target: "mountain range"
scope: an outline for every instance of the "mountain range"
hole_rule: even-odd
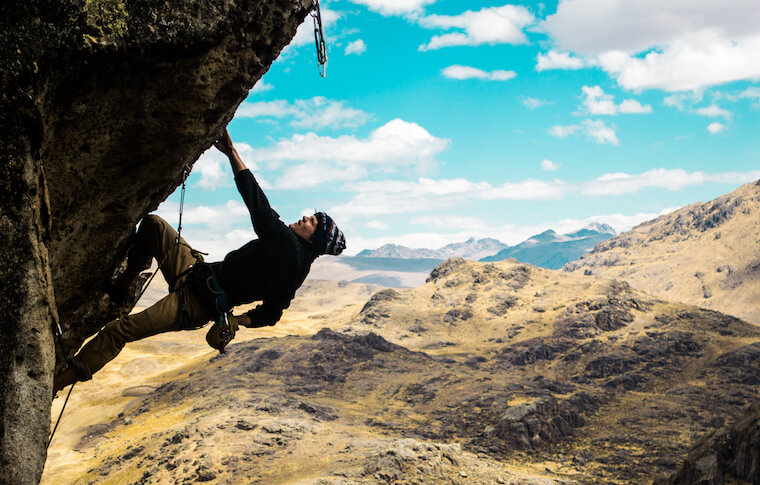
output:
[[[548,230],[540,234],[531,237],[518,245],[506,248],[494,255],[479,259],[484,262],[499,261],[510,258],[514,258],[522,262],[549,269],[560,269],[567,263],[577,259],[590,250],[597,244],[614,236],[616,232],[612,227],[606,224],[594,223],[574,232],[560,235],[553,230]]]
[[[412,248],[394,244],[386,244],[374,250],[365,249],[356,255],[358,257],[388,257],[393,258],[416,259],[422,258],[443,260],[452,257],[461,257],[466,259],[475,260],[494,254],[509,247],[508,245],[492,238],[487,238],[479,239],[471,238],[464,242],[449,244],[438,249]]]
[[[337,258],[319,258],[312,266],[309,278],[338,281],[342,280],[401,288],[415,287],[423,284],[430,271],[443,260],[452,257],[461,257],[469,260],[498,261],[510,258],[550,269],[559,269],[566,263],[575,259],[593,248],[595,244],[610,238],[615,234],[615,230],[607,224],[592,223],[577,231],[561,235],[552,230],[536,235],[515,246],[510,246],[492,238],[475,239],[471,238],[466,241],[447,245],[438,249],[412,248],[394,244],[386,244],[375,250],[366,249],[353,256],[344,256]]]

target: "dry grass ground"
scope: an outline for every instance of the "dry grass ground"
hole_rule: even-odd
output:
[[[266,333],[244,330],[225,355],[218,356],[204,347],[202,331],[161,336],[131,345],[90,382],[77,385],[74,402],[53,445],[42,483],[541,483],[642,483],[673,472],[697,437],[738,416],[747,404],[758,399],[760,376],[760,329],[740,320],[684,304],[667,302],[636,290],[622,282],[541,269],[511,261],[489,264],[449,260],[434,271],[434,279],[417,289],[373,291],[377,288],[329,282],[309,282],[281,323]]]

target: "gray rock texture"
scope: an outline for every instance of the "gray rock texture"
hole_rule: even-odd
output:
[[[0,483],[37,483],[43,467],[50,416],[51,377],[56,362],[51,327],[60,320],[67,350],[74,352],[84,340],[120,311],[101,291],[124,256],[133,226],[178,187],[184,167],[193,164],[232,118],[234,111],[290,40],[311,7],[311,0],[265,0],[241,3],[230,0],[169,1],[147,0],[12,0],[0,6],[0,286]],[[65,360],[58,345],[57,366]]]

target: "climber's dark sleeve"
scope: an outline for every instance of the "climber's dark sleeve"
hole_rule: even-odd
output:
[[[235,174],[235,179],[236,185],[249,211],[253,225],[253,227],[259,238],[264,238],[271,233],[272,228],[285,225],[280,220],[279,215],[271,207],[268,200],[249,169],[245,169]]]
[[[265,301],[246,313],[251,320],[250,328],[255,328],[275,325],[281,318],[283,311],[282,307],[280,305],[267,301]]]

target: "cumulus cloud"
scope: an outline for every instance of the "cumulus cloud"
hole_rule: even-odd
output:
[[[534,17],[525,7],[510,5],[505,5],[500,7],[484,8],[478,11],[467,11],[461,14],[452,16],[442,15],[431,15],[420,18],[420,23],[422,27],[433,29],[452,30],[456,31],[433,36],[429,42],[418,47],[421,51],[438,49],[453,46],[476,46],[486,44],[527,44],[528,40],[522,29],[534,23]]]
[[[530,97],[526,96],[521,99],[523,105],[530,109],[536,109],[549,103],[544,100]]]
[[[615,173],[606,174],[582,184],[580,190],[582,194],[598,196],[628,194],[637,192],[646,188],[657,188],[672,191],[680,190],[688,186],[710,183],[723,183],[738,184],[750,182],[760,176],[760,171],[712,173],[706,173],[701,171],[691,172],[681,169],[672,169],[658,168],[639,174]]]
[[[648,105],[642,105],[636,100],[632,99],[628,99],[619,104],[615,104],[613,96],[604,92],[599,85],[595,86],[582,86],[582,105],[586,112],[593,115],[615,115],[619,113],[630,114],[637,114],[652,113],[652,108]]]
[[[274,89],[273,85],[263,80],[259,80],[254,86],[251,90],[251,93],[257,93],[269,91]]]
[[[540,167],[542,171],[557,171],[560,167],[560,165],[556,163],[549,159],[545,159],[540,162]]]
[[[722,117],[728,120],[732,117],[732,113],[720,107],[715,104],[711,104],[713,105],[697,109],[696,113],[702,116],[709,117]]]
[[[380,220],[372,220],[367,223],[367,227],[371,229],[383,230],[387,230],[390,226],[388,224]]]
[[[445,68],[441,71],[444,76],[448,78],[461,80],[472,79],[478,79],[496,81],[504,81],[512,79],[518,75],[513,71],[502,70],[486,71],[474,67],[459,65],[453,65]]]
[[[274,168],[286,163],[296,163],[286,167],[283,176],[274,184],[280,188],[299,188],[315,186],[328,181],[353,180],[360,178],[371,172],[395,172],[401,169],[408,169],[423,173],[435,166],[435,156],[448,147],[450,140],[435,137],[418,124],[395,119],[376,129],[365,140],[349,134],[337,137],[320,136],[314,133],[300,134],[279,141],[272,147],[254,150],[255,159]]]
[[[378,13],[384,16],[401,15],[411,15],[418,14],[423,11],[424,7],[435,2],[437,0],[349,0],[353,3],[366,6],[370,10]]]
[[[296,100],[292,103],[284,100],[279,100],[264,102],[242,103],[236,113],[236,118],[289,118],[292,126],[300,128],[315,129],[329,128],[335,129],[360,126],[370,119],[371,115],[361,110],[345,106],[342,101],[330,100],[320,96],[305,100]]]
[[[669,107],[673,107],[681,111],[688,109],[692,105],[699,103],[703,100],[704,91],[700,89],[693,91],[673,94],[664,98],[664,104]]]
[[[739,94],[739,98],[744,99],[749,99],[753,101],[753,106],[756,108],[760,108],[760,88],[753,86],[748,88]]]
[[[570,125],[555,125],[549,129],[549,134],[556,137],[565,138],[577,134],[582,134],[599,144],[605,144],[618,145],[619,142],[614,129],[606,125],[603,121],[597,120],[583,120],[580,124]]]
[[[545,54],[539,53],[537,57],[536,71],[553,70],[577,70],[588,66],[588,61],[581,58],[575,57],[568,53],[551,50]]]
[[[725,130],[725,125],[722,124],[717,122],[712,122],[714,123],[711,123],[707,126],[707,130],[712,134],[716,134],[721,132]]]
[[[199,179],[193,186],[203,190],[212,191],[220,188],[233,186],[233,177],[227,157],[213,146],[205,151],[195,163],[192,169],[192,174],[199,174]],[[238,142],[235,146],[241,158],[246,165],[254,171],[257,167],[256,160],[252,157],[253,149],[249,144]],[[268,185],[263,179],[258,181],[265,189]]]
[[[559,3],[556,13],[549,16],[538,27],[549,34],[557,49],[577,54],[615,77],[620,86],[630,90],[659,89],[673,92],[691,90],[743,79],[757,79],[760,75],[760,12],[754,0],[726,0],[719,2],[708,0],[695,0],[687,2],[664,2],[657,0],[644,0],[633,2],[610,2],[606,0],[564,0]]]
[[[365,42],[361,39],[357,39],[357,40],[350,42],[346,47],[344,51],[345,55],[352,55],[350,54],[359,55],[366,51],[366,46]]]
[[[314,29],[312,17],[308,14],[303,23],[298,27],[295,35],[286,49],[289,49],[306,45],[314,46]],[[321,6],[320,9],[323,28],[326,33],[334,31],[333,26],[344,14]]]
[[[619,173],[609,173],[589,180],[571,183],[556,179],[549,181],[530,179],[518,182],[507,182],[500,185],[493,185],[487,182],[476,182],[465,179],[439,179],[421,178],[416,181],[370,181],[350,184],[345,188],[354,194],[349,201],[334,206],[329,210],[342,220],[397,214],[436,212],[474,201],[517,200],[559,200],[571,195],[579,195],[591,197],[613,196],[629,194],[652,188],[670,191],[677,191],[693,185],[701,185],[709,183],[736,184],[746,183],[760,178],[760,171],[715,173],[691,172],[681,169],[657,168],[639,174]],[[423,221],[425,216],[418,216],[417,222]]]

